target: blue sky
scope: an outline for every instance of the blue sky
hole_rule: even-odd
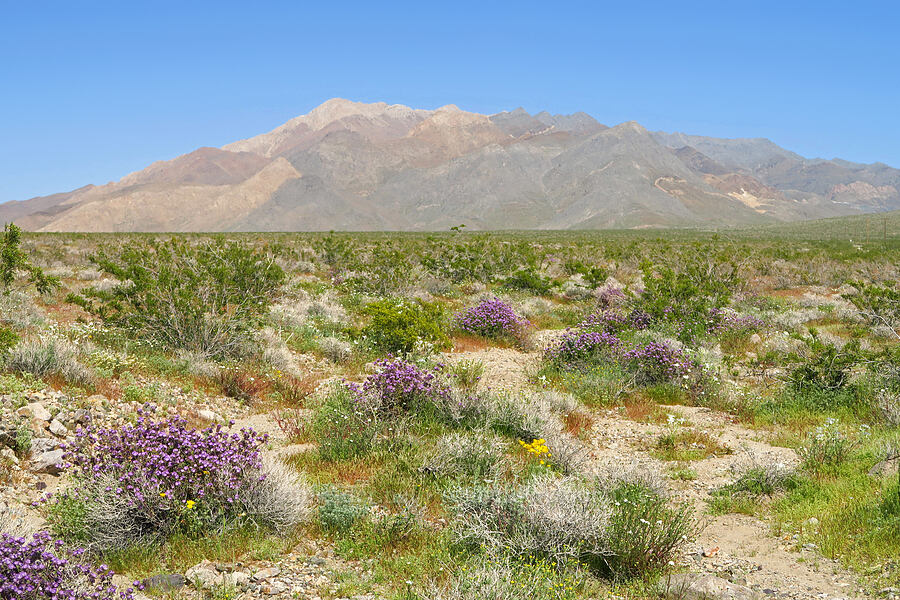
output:
[[[0,202],[113,181],[156,160],[167,159],[203,146],[217,146],[269,130],[334,96],[431,108],[452,103],[471,111],[491,113],[523,106],[529,111],[574,112],[582,109],[608,125],[634,119],[649,128],[727,137],[765,137],[803,155],[900,165],[900,7],[896,2],[588,2],[227,2],[102,2],[89,0],[58,2],[0,0]]]

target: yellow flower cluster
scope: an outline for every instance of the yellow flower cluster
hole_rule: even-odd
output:
[[[519,440],[520,445],[528,452],[538,457],[545,455],[548,457],[551,456],[549,448],[546,444],[546,440],[542,439],[533,439],[532,443],[527,443],[521,440]],[[542,459],[539,463],[546,464]]]
[[[196,503],[192,500],[187,500],[186,503],[186,508],[190,510],[191,509],[193,509]]]

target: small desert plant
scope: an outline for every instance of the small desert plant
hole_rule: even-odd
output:
[[[859,430],[853,434],[847,434],[842,427],[838,419],[829,417],[825,422],[809,433],[805,442],[798,451],[803,461],[803,466],[812,471],[818,471],[826,468],[839,466],[845,462],[853,451],[858,447],[862,438],[867,437],[871,432],[867,425],[860,426]]]
[[[440,600],[519,600],[526,597],[532,600],[574,600],[583,584],[583,576],[576,565],[571,565],[562,572],[554,564],[542,559],[526,560],[518,560],[507,557],[496,557],[486,556],[477,558],[470,564],[466,565],[442,585],[433,584],[424,597]]]
[[[2,358],[10,349],[16,345],[19,340],[19,336],[15,332],[8,328],[0,326],[0,358]]]
[[[495,488],[472,487],[458,488],[450,494],[450,503],[457,517],[454,528],[457,539],[463,545],[483,549],[491,556],[507,555],[519,558],[544,557],[553,564],[562,565],[569,561],[578,560],[595,563],[608,555],[606,530],[612,511],[611,504],[606,496],[584,481],[571,477],[560,478],[541,474],[523,486],[512,490]]]
[[[612,490],[610,497],[615,508],[610,516],[607,534],[608,552],[603,558],[599,569],[614,578],[626,578],[644,577],[664,570],[680,549],[698,530],[690,508],[686,503],[670,507],[666,499],[651,489],[642,485],[632,483],[622,485]]]
[[[369,322],[362,330],[362,334],[366,341],[377,349],[394,354],[407,354],[415,352],[428,352],[431,348],[441,349],[448,346],[449,340],[443,328],[444,314],[440,305],[419,300],[411,301],[400,299],[386,299],[372,302],[364,307],[363,312],[369,318]]]
[[[331,389],[317,409],[310,426],[312,437],[319,443],[319,455],[326,460],[341,460],[358,457],[367,454],[373,446],[377,430],[376,414],[368,403],[359,399],[347,386],[337,385]]]
[[[733,482],[713,491],[710,506],[713,512],[718,514],[732,512],[752,514],[759,501],[764,497],[770,497],[780,492],[792,490],[797,486],[797,479],[793,471],[777,464],[754,464],[738,473]]]
[[[317,493],[320,504],[318,511],[319,524],[324,531],[336,533],[344,533],[348,531],[368,514],[366,506],[358,499],[352,495],[333,488],[327,488]]]
[[[450,374],[458,385],[464,390],[471,391],[476,388],[484,373],[485,368],[483,362],[474,359],[456,361],[450,364],[448,369]]]
[[[552,365],[562,369],[570,369],[581,368],[602,362],[614,360],[615,357],[621,346],[621,341],[615,334],[604,331],[597,331],[574,329],[567,332],[554,344],[544,351],[544,359]]]
[[[422,368],[410,362],[400,360],[382,359],[375,362],[377,371],[366,378],[362,385],[349,384],[349,388],[358,396],[358,402],[371,404],[381,414],[387,417],[394,417],[423,410],[431,410],[436,403],[445,403],[451,394],[450,388],[444,380],[442,367],[437,366],[430,369]]]

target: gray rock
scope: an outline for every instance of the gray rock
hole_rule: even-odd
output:
[[[185,572],[185,578],[192,584],[201,589],[208,588],[221,583],[222,579],[211,561],[205,560],[192,567]]]
[[[256,571],[253,575],[253,579],[257,581],[261,581],[269,579],[276,576],[280,574],[280,569],[276,566],[265,568]]]
[[[759,596],[748,587],[732,583],[713,575],[703,575],[690,573],[674,574],[662,581],[663,593],[666,597],[681,600],[756,600]]]
[[[37,420],[45,422],[49,421],[52,417],[51,413],[39,402],[33,402],[21,408],[17,411],[20,416],[30,417]]]
[[[157,591],[172,591],[177,590],[183,587],[187,584],[187,579],[184,575],[178,574],[160,574],[145,579],[141,582],[148,590]]]
[[[59,442],[58,440],[52,438],[42,437],[33,438],[31,444],[31,452],[36,455],[54,450],[58,448]]]
[[[86,425],[92,421],[92,415],[89,410],[85,409],[77,409],[72,418],[73,422],[79,425]]]
[[[37,473],[44,473],[57,474],[63,470],[59,465],[63,462],[64,450],[51,450],[53,451],[43,452],[34,459],[31,466],[31,470]]]
[[[49,429],[52,434],[58,437],[64,437],[68,434],[68,430],[58,419],[53,419],[50,423]]]

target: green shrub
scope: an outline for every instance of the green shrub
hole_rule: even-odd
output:
[[[174,239],[166,242],[155,241],[134,245],[113,256],[109,250],[102,250],[91,259],[100,269],[119,280],[111,289],[89,288],[80,295],[72,294],[67,299],[109,323],[126,328],[147,339],[172,349],[183,349],[218,358],[241,355],[247,351],[252,331],[266,312],[286,276],[269,253],[238,243],[219,240],[194,245]]]
[[[697,530],[690,507],[686,504],[670,506],[663,497],[643,485],[628,483],[617,487],[611,494],[615,508],[608,525],[608,549],[610,554],[603,558],[601,567],[610,577],[626,579],[649,576],[665,570],[670,560],[675,557],[679,549]]]
[[[542,276],[534,271],[529,269],[520,269],[512,274],[503,281],[504,286],[511,289],[517,289],[526,291],[541,295],[546,295],[553,287],[553,282],[547,278]]]
[[[723,262],[699,253],[685,258],[677,270],[669,266],[655,265],[646,260],[641,265],[644,289],[640,296],[639,308],[649,314],[655,321],[668,324],[674,328],[679,339],[685,343],[706,335],[709,329],[711,316],[715,309],[720,309],[728,304],[739,282],[736,264]]]
[[[14,346],[18,343],[19,337],[15,332],[8,328],[4,327],[0,327],[0,358],[4,355]]]
[[[412,301],[400,299],[385,299],[372,302],[365,306],[362,312],[369,318],[369,322],[362,330],[362,334],[369,344],[381,351],[398,354],[407,354],[432,348],[441,349],[449,347],[449,339],[444,329],[445,315],[441,305],[418,300]]]
[[[311,430],[313,437],[319,445],[319,453],[322,458],[329,461],[344,460],[365,455],[370,451],[373,445],[376,432],[375,422],[372,414],[367,411],[365,406],[357,402],[349,390],[343,386],[335,386],[318,408],[311,424]]]
[[[841,348],[821,340],[813,328],[809,338],[802,338],[809,349],[810,358],[795,367],[789,374],[789,380],[791,387],[796,391],[801,392],[813,390],[837,391],[848,385],[851,369],[861,361],[859,340],[852,340]]]
[[[21,229],[12,222],[4,226],[3,234],[0,238],[0,291],[5,295],[9,294],[17,280],[24,274],[27,283],[32,283],[40,294],[52,292],[59,284],[58,278],[46,275],[40,268],[32,264],[29,258],[21,248]]]
[[[345,533],[365,517],[368,509],[358,499],[351,495],[332,488],[328,488],[318,493],[320,504],[318,513],[320,526],[327,532],[338,533]]]

